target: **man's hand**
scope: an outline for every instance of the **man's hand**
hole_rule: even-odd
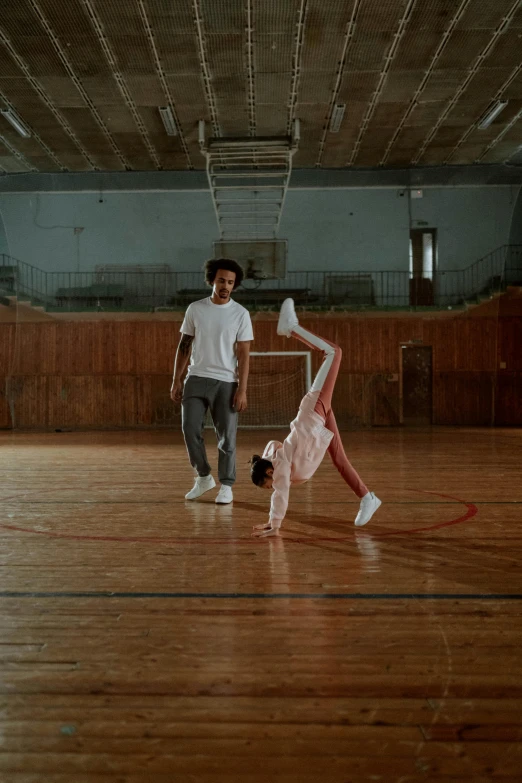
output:
[[[183,390],[181,381],[173,381],[170,392],[170,396],[173,402],[178,404],[181,403]]]
[[[241,391],[237,390],[234,396],[233,403],[233,408],[239,413],[245,411],[247,407],[247,399],[246,392]]]

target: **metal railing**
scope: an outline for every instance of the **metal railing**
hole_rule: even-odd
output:
[[[470,300],[481,295],[488,295],[498,292],[511,283],[522,283],[522,245],[505,245],[496,249],[464,269],[451,271],[438,271],[436,281],[436,297],[438,306],[446,306],[456,304]]]
[[[47,304],[50,300],[48,293],[48,279],[49,273],[36,267],[1,253],[0,258],[0,293],[26,298],[39,304]]]
[[[413,278],[408,271],[289,271],[283,280],[246,280],[233,297],[251,309],[275,309],[288,296],[293,296],[297,306],[316,308],[412,308],[457,306],[480,296],[488,296],[503,289],[510,284],[522,284],[522,245],[505,245],[493,251],[466,268],[459,270],[438,270],[432,279]],[[185,272],[167,271],[155,273],[144,272],[138,276],[135,272],[105,272],[101,277],[99,272],[48,272],[6,255],[0,255],[0,296],[15,296],[55,310],[152,310],[160,308],[185,308],[190,302],[208,295],[210,289],[204,285],[202,271]]]

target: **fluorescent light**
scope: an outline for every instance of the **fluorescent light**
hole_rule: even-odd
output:
[[[159,107],[159,111],[166,131],[167,135],[172,136],[177,136],[177,129],[172,113],[170,106],[166,107]]]
[[[502,101],[498,100],[490,107],[480,120],[477,125],[478,129],[485,129],[489,127],[495,119],[504,109],[508,103],[507,99]]]
[[[336,104],[333,110],[330,123],[330,132],[335,133],[339,131],[344,116],[346,105],[344,104]]]
[[[205,121],[203,120],[199,120],[198,125],[198,133],[199,143],[201,147],[204,147],[205,143]]]
[[[8,109],[6,110],[0,110],[0,112],[20,135],[25,138],[30,138],[31,134],[30,131],[15,113]]]

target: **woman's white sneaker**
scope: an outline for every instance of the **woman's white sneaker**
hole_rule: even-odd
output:
[[[232,488],[227,485],[222,485],[215,500],[215,504],[228,504],[233,501],[233,497]]]
[[[204,477],[197,476],[193,488],[185,495],[185,499],[190,500],[194,500],[215,487],[216,484],[211,474]]]
[[[281,307],[279,319],[277,327],[277,334],[282,336],[291,337],[291,332],[299,323],[298,319],[295,312],[294,302],[292,298],[288,298],[282,303]]]
[[[363,526],[368,522],[381,505],[381,501],[375,496],[373,492],[369,492],[361,499],[360,508],[354,523],[357,526]]]

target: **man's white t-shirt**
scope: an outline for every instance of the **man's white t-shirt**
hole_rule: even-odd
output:
[[[236,342],[249,341],[253,340],[253,333],[250,315],[247,309],[231,299],[224,305],[215,305],[209,297],[190,304],[186,311],[180,332],[194,337],[192,345],[191,361],[187,372],[187,378],[191,376],[205,377],[228,382],[238,381],[237,358],[235,347]]]

